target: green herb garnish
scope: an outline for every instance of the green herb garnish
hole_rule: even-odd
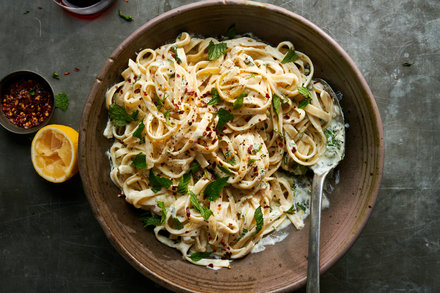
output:
[[[256,230],[254,234],[254,235],[258,233],[262,229],[264,222],[264,220],[262,210],[260,205],[255,211],[254,214],[254,218],[256,222]]]
[[[413,65],[415,63],[413,62],[406,62],[402,64],[402,66],[409,67]]]
[[[197,198],[197,195],[195,194],[191,191],[189,191],[190,195],[190,200],[195,209],[200,212],[200,213],[205,220],[209,220],[208,219],[213,213],[210,209],[204,206],[201,206]]]
[[[233,121],[234,117],[232,113],[222,108],[217,112],[218,118],[218,122],[216,126],[217,132],[221,132],[223,129],[226,123],[230,121]]]
[[[31,13],[29,12],[31,11],[27,10],[22,14],[26,14]]]
[[[163,115],[164,115],[166,122],[167,125],[171,125],[170,122],[169,117],[170,111],[168,110],[166,111],[165,111]]]
[[[173,217],[173,228],[179,230],[183,229],[184,227],[183,225],[178,218]]]
[[[256,154],[261,150],[262,146],[261,144],[254,144],[252,150],[252,154],[254,155]]]
[[[157,216],[152,216],[150,212],[144,212],[146,213],[141,214],[139,218],[144,224],[144,228],[145,228],[149,226],[156,226],[161,225],[161,217]]]
[[[132,160],[133,165],[138,169],[143,169],[147,168],[146,157],[145,153],[139,152]]]
[[[62,111],[66,111],[68,107],[69,103],[68,95],[64,93],[58,93],[55,97],[55,107],[56,107],[62,110]]]
[[[140,143],[144,143],[145,142],[145,138],[142,134],[143,130],[144,130],[145,126],[142,120],[141,122],[138,126],[136,130],[134,131],[133,136],[133,137],[137,137],[140,141]]]
[[[311,103],[311,99],[305,99],[301,101],[298,106],[299,109],[304,109],[307,105]]]
[[[200,169],[200,165],[197,161],[193,161],[190,166],[190,167],[189,171],[193,173],[193,174],[199,170]]]
[[[190,255],[191,260],[196,262],[201,260],[201,259],[209,257],[211,254],[211,252],[207,252],[207,251],[205,252],[196,252]]]
[[[300,209],[304,211],[306,211],[306,206],[302,203],[298,203],[296,204],[297,208],[297,211]]]
[[[162,187],[168,188],[171,186],[172,182],[170,179],[164,177],[156,176],[152,170],[150,170],[149,175],[149,182],[152,187],[152,191],[155,193],[156,193],[162,189]]]
[[[305,87],[301,86],[297,88],[298,92],[306,98],[310,98],[311,96],[309,90]]]
[[[187,194],[188,192],[188,185],[191,179],[191,174],[189,173],[187,173],[183,175],[178,184],[177,191],[178,193],[183,194]]]
[[[111,104],[109,107],[109,115],[112,120],[113,123],[117,126],[124,126],[129,123],[136,120],[138,117],[138,111],[135,112],[130,115],[131,114],[128,114],[124,108],[116,104]]]
[[[36,93],[34,88],[33,88],[29,90],[29,94],[32,96],[36,95],[34,94]]]
[[[223,172],[228,175],[232,175],[233,173],[228,167],[220,165],[216,166]]]
[[[223,177],[212,182],[207,185],[204,191],[204,195],[209,201],[213,201],[217,199],[219,197],[220,193],[227,183],[228,177]]]
[[[59,74],[58,74],[55,72],[53,72],[52,75],[52,77],[59,80],[60,78]]]
[[[244,98],[247,94],[247,92],[242,92],[244,93],[241,93],[239,97],[234,101],[233,105],[233,109],[235,110],[241,108],[243,104],[244,100]]]
[[[121,10],[118,10],[118,15],[125,20],[129,22],[133,21],[134,19],[133,17],[122,14]]]
[[[211,90],[212,99],[208,102],[208,105],[217,105],[221,104],[221,101],[220,96],[217,89],[213,87]]]
[[[179,58],[177,50],[177,45],[173,45],[175,46],[172,46],[173,53],[173,57],[177,62],[179,64],[183,63],[181,62],[183,61]]]
[[[208,46],[208,59],[212,61],[217,59],[220,57],[224,54],[225,54],[227,48],[227,44],[222,42],[222,43],[213,44],[215,43],[211,40]]]
[[[234,165],[236,164],[236,160],[232,152],[228,151],[225,154],[225,156],[229,164]]]
[[[296,53],[295,51],[290,48],[289,49],[288,51],[281,62],[282,64],[295,61],[295,60],[299,59],[299,57]]]
[[[324,133],[326,138],[327,144],[328,146],[332,146],[339,147],[342,143],[342,141],[336,139],[336,133],[332,130],[327,128],[327,129],[324,130]]]
[[[233,39],[236,35],[236,29],[235,24],[232,24],[228,29],[226,35],[229,39]]]
[[[279,115],[280,110],[281,106],[281,100],[279,96],[275,94],[273,94],[272,99],[272,104],[274,108],[276,114]]]
[[[161,222],[160,220],[161,225],[164,225],[166,220],[166,210],[164,202],[160,201],[157,201],[157,205],[162,209]]]
[[[154,101],[155,99],[157,109],[160,111],[161,107],[162,109],[163,103],[163,102],[155,92],[154,97]]]

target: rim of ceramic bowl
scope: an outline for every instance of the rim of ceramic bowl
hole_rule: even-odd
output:
[[[251,1],[229,0],[209,0],[189,4],[175,8],[160,15],[152,19],[141,26],[130,35],[115,49],[98,74],[94,84],[93,85],[83,111],[83,119],[81,119],[80,134],[80,174],[85,186],[89,180],[85,175],[86,158],[81,154],[84,149],[84,140],[87,122],[85,118],[90,112],[90,108],[96,93],[101,84],[108,69],[121,52],[123,52],[131,41],[141,36],[144,31],[173,17],[191,10],[212,6],[226,5],[248,5],[262,7],[287,16],[301,23],[315,31],[322,38],[326,40],[349,64],[350,68],[356,76],[365,91],[368,98],[366,102],[371,116],[371,120],[376,121],[377,131],[375,144],[377,149],[376,154],[376,164],[377,168],[373,182],[373,186],[368,198],[368,204],[370,208],[362,212],[361,219],[356,222],[356,232],[350,235],[344,245],[336,252],[331,260],[321,265],[320,270],[321,274],[329,268],[347,252],[358,237],[367,222],[376,201],[382,176],[384,160],[384,140],[382,123],[378,109],[371,91],[361,73],[353,61],[341,46],[321,29],[310,21],[303,17],[286,9],[270,4],[260,3]],[[111,233],[111,229],[107,224],[103,217],[99,213],[99,208],[94,196],[89,190],[85,189],[86,193],[94,214],[104,231],[109,240],[116,249],[129,263],[146,276],[164,286],[175,290],[189,292],[190,290],[182,285],[162,277],[135,258],[126,247],[119,243],[117,237]],[[292,283],[276,290],[278,292],[296,289],[304,285],[307,279],[304,278],[296,283]]]
[[[15,80],[24,77],[31,77],[36,80],[40,81],[50,92],[52,96],[52,102],[53,106],[50,115],[40,124],[38,126],[26,129],[18,126],[12,123],[7,119],[5,114],[1,108],[0,111],[0,123],[4,128],[10,132],[17,134],[31,134],[36,132],[40,129],[48,124],[52,118],[55,111],[55,98],[53,89],[50,83],[43,76],[36,72],[29,70],[19,70],[10,73],[3,77],[0,82],[0,94],[3,98],[3,91],[4,87],[8,85]],[[1,107],[1,100],[0,105]]]

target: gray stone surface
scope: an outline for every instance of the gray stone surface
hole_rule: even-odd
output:
[[[344,48],[362,71],[376,99],[384,123],[386,154],[385,170],[378,200],[368,224],[350,251],[322,276],[322,292],[440,292],[440,251],[439,198],[440,148],[439,132],[440,120],[440,2],[436,0],[412,0],[335,1],[325,0],[299,1],[277,0],[268,2],[281,6],[306,17],[322,28]],[[16,136],[0,128],[0,292],[115,292],[160,291],[159,287],[132,268],[111,246],[92,214],[82,188],[79,175],[66,183],[58,185],[47,183],[34,172],[30,158],[31,136]],[[119,0],[99,17],[92,19],[82,19],[65,12],[50,1],[0,0],[1,17],[0,22],[0,77],[20,69],[29,69],[40,73],[49,79],[56,93],[65,92],[70,96],[70,106],[66,112],[57,110],[52,122],[69,125],[78,129],[83,106],[94,78],[106,59],[121,41],[146,21],[170,9],[192,2],[188,0],[163,1]],[[130,24],[117,16],[118,8],[136,20]],[[61,80],[51,79],[52,72],[59,72]],[[415,62],[411,67],[403,67],[402,62]]]

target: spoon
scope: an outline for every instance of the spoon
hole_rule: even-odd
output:
[[[327,82],[316,77],[313,82],[320,82],[323,86],[324,90],[328,92],[334,101],[335,111],[337,111],[337,115],[334,119],[336,123],[341,123],[342,127],[340,129],[343,139],[339,145],[338,152],[330,159],[323,155],[316,164],[310,167],[314,172],[311,195],[310,224],[308,258],[307,283],[307,293],[313,293],[320,292],[320,235],[321,213],[321,206],[324,182],[327,175],[331,170],[335,168],[343,157],[345,150],[345,134],[344,119],[341,107],[337,96],[333,90]]]

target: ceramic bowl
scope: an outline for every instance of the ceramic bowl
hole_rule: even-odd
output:
[[[24,79],[28,79],[33,80],[38,82],[50,93],[52,101],[53,106],[49,115],[43,122],[36,126],[31,128],[24,128],[16,125],[9,121],[3,110],[0,108],[0,120],[0,124],[7,130],[13,133],[20,134],[29,134],[34,133],[44,126],[48,124],[52,117],[55,110],[54,95],[53,89],[47,80],[37,73],[32,71],[25,70],[21,70],[10,73],[1,79],[0,84],[0,106],[2,107],[2,101],[4,94],[8,91],[9,85],[19,80]]]
[[[223,35],[231,25],[235,23],[238,33],[250,32],[273,46],[284,40],[291,40],[298,50],[305,52],[313,61],[316,67],[315,76],[323,78],[343,94],[342,106],[349,126],[347,130],[346,156],[339,168],[340,182],[330,197],[330,208],[323,211],[321,237],[321,274],[333,265],[351,246],[363,228],[371,212],[377,197],[383,169],[384,147],[382,124],[374,98],[359,70],[344,50],[331,38],[313,23],[294,13],[273,5],[244,1],[223,0],[198,2],[171,10],[144,24],[119,45],[105,63],[94,83],[84,108],[80,129],[80,172],[86,194],[95,215],[110,241],[116,249],[130,264],[147,277],[172,290],[184,292],[272,292],[291,291],[305,284],[307,271],[308,221],[304,230],[296,231],[292,226],[288,228],[288,237],[275,245],[266,247],[263,252],[250,254],[242,259],[234,261],[231,269],[212,270],[186,262],[178,251],[159,242],[151,231],[145,230],[134,209],[122,199],[117,197],[119,191],[109,178],[110,165],[105,153],[113,142],[102,136],[108,117],[104,102],[106,89],[121,80],[120,74],[127,66],[129,58],[135,58],[137,52],[144,48],[156,48],[173,39],[183,31],[209,36]]]

